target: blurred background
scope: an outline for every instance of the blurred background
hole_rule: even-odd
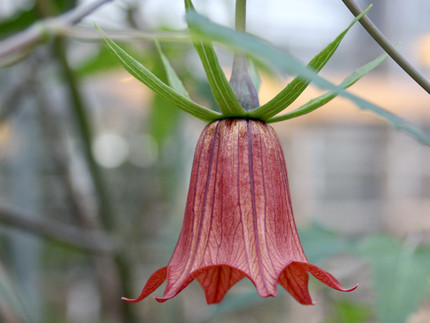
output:
[[[0,80],[0,322],[94,323],[99,322],[291,322],[329,323],[352,322],[430,322],[430,149],[391,127],[372,113],[361,111],[349,101],[339,98],[311,114],[274,125],[284,145],[297,224],[309,260],[335,275],[347,287],[359,282],[357,291],[346,294],[333,291],[314,280],[310,282],[311,294],[319,305],[307,307],[299,305],[281,287],[277,298],[261,299],[249,281],[243,280],[231,289],[221,304],[207,306],[200,286],[194,282],[176,297],[161,305],[149,297],[139,304],[124,304],[119,297],[136,297],[152,272],[168,263],[180,232],[194,148],[204,123],[193,119],[151,92],[122,69],[116,60],[101,44],[93,27],[94,20],[129,52],[163,80],[167,77],[151,37],[161,35],[169,41],[160,42],[164,52],[196,102],[216,108],[203,69],[191,44],[170,32],[185,29],[183,2],[174,0],[118,0],[106,4],[74,26],[45,34],[42,43],[1,61]],[[353,17],[340,0],[248,0],[248,31],[268,40],[306,63],[330,42],[349,24]],[[406,57],[428,78],[430,73],[430,1],[377,0],[368,15]],[[401,116],[430,134],[430,96],[389,59],[352,87],[350,91]],[[62,13],[88,1],[62,0],[0,0],[0,39],[5,39],[24,30],[39,20]],[[349,33],[320,75],[337,84],[348,75],[383,52],[358,23]],[[234,0],[194,0],[197,10],[219,23],[234,26]],[[267,66],[257,65],[262,82],[259,93],[261,103],[268,101],[293,78]],[[233,54],[218,48],[221,62],[228,76]],[[322,93],[318,88],[309,87],[292,108]],[[367,7],[371,1],[357,1],[361,8]],[[153,295],[162,295],[161,286]]]

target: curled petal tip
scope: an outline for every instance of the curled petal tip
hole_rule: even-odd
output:
[[[135,303],[141,301],[154,291],[166,280],[167,272],[167,267],[162,267],[154,273],[152,275],[147,282],[142,291],[139,297],[135,299],[129,299],[124,297],[120,298],[124,301],[131,303]]]
[[[355,290],[358,286],[360,284],[356,283],[354,286],[348,289],[343,290],[346,292],[349,292]]]
[[[341,285],[340,284],[338,288],[335,288],[336,290],[344,292],[349,292],[353,291],[358,287],[358,283],[356,283],[353,287],[349,288],[346,288]]]
[[[358,283],[356,283],[353,287],[349,288],[346,288],[341,285],[340,285],[336,288],[335,289],[342,292],[349,292],[353,291],[358,287]]]
[[[130,299],[125,297],[121,297],[121,300],[127,302],[131,303],[135,303],[139,301],[139,299]]]
[[[173,297],[164,298],[166,297],[154,297],[155,300],[160,303],[163,303],[172,298]]]

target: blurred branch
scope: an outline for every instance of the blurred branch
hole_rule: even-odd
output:
[[[176,32],[167,32],[163,31],[151,32],[147,32],[135,29],[110,30],[103,28],[106,33],[109,34],[109,38],[114,40],[123,39],[144,39],[170,41],[185,41],[189,42],[190,38],[189,34],[180,31]],[[103,38],[100,34],[93,29],[86,28],[74,26],[63,26],[57,26],[54,32],[56,35],[70,37],[83,40],[102,40]]]
[[[428,80],[417,70],[410,64],[408,60],[401,55],[390,43],[390,42],[367,16],[363,16],[359,21],[362,25],[373,38],[387,53],[398,65],[420,85],[426,92],[430,94],[430,84]],[[342,0],[344,3],[354,16],[358,16],[362,11],[353,0]]]
[[[36,23],[32,26],[24,31],[8,38],[0,42],[0,63],[5,60],[6,61],[10,60],[12,55],[22,56],[34,47],[38,43],[49,38],[52,32],[62,27],[65,28],[69,27],[79,22],[83,18],[91,13],[103,5],[114,0],[100,0],[87,5],[80,6],[55,18],[48,18]]]
[[[97,253],[107,254],[112,252],[114,247],[112,241],[104,234],[100,232],[85,232],[78,228],[57,221],[42,219],[36,219],[35,217],[25,216],[15,212],[0,208],[0,223],[21,230],[59,242],[68,245],[89,251]]]

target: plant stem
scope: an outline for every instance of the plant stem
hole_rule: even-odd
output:
[[[398,65],[420,85],[426,92],[430,94],[430,84],[428,80],[417,70],[410,64],[408,60],[401,55],[390,43],[389,41],[376,26],[367,16],[363,16],[359,21],[362,25],[372,37],[387,53]],[[353,0],[342,0],[343,2],[351,12],[354,16],[358,16],[362,11]]]
[[[246,0],[236,0],[235,17],[235,26],[236,30],[240,31],[245,32],[246,28]]]
[[[257,108],[259,105],[258,94],[251,80],[248,69],[246,59],[246,55],[242,52],[236,52],[234,56],[231,78],[230,83],[239,101],[245,110],[250,111]],[[235,17],[235,25],[237,31],[246,32],[246,0],[236,0]]]

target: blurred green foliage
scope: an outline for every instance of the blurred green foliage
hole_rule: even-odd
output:
[[[426,247],[420,247],[414,237],[410,237],[410,239],[403,242],[398,241],[392,237],[384,235],[379,235],[368,239],[359,247],[359,252],[362,256],[369,264],[371,269],[373,285],[376,295],[376,310],[379,322],[384,323],[400,323],[405,322],[407,318],[421,303],[429,294],[430,260],[430,248]]]
[[[333,318],[326,321],[326,323],[360,323],[367,322],[372,316],[372,311],[370,307],[355,303],[342,301],[338,301],[333,303],[333,312],[334,310]]]
[[[82,77],[88,77],[96,73],[100,73],[108,71],[115,69],[120,65],[118,61],[108,50],[105,46],[99,46],[95,54],[92,55],[79,64],[79,66],[75,69],[77,76]]]
[[[27,4],[25,4],[20,7],[10,16],[0,19],[0,40],[19,32],[29,27],[43,18],[43,14],[41,14],[41,8],[45,8],[55,14],[59,14],[76,7],[77,1],[73,0],[53,0],[51,1],[41,1],[40,4],[36,1],[32,1]]]
[[[36,8],[34,6],[29,9],[20,11],[16,13],[11,17],[8,17],[5,19],[0,20],[0,39],[5,38],[24,29],[28,27],[34,23],[39,19],[40,19],[40,15],[36,12]]]

